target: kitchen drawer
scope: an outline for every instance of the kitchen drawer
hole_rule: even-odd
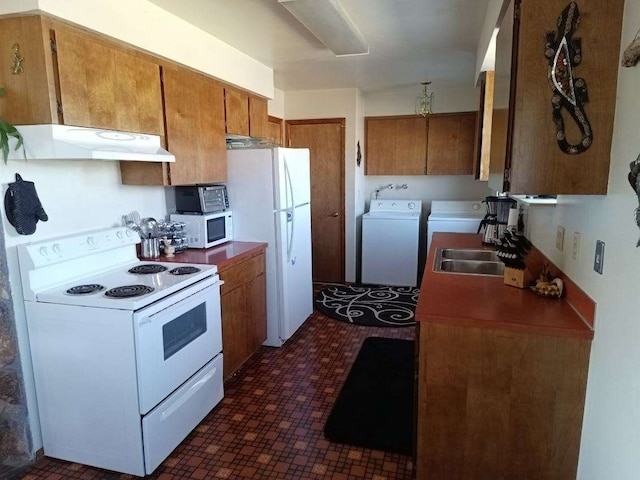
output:
[[[247,283],[264,272],[265,268],[264,253],[261,253],[237,265],[235,265],[223,271],[219,272],[220,277],[224,282],[221,288],[221,295],[224,295]]]

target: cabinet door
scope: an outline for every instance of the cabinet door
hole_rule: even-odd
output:
[[[396,121],[393,119],[366,119],[366,136],[365,159],[365,171],[366,175],[390,175],[394,173],[393,169],[395,165],[395,149]]]
[[[568,2],[561,0],[541,0],[536,2],[520,2],[519,25],[517,19],[515,31],[517,59],[513,75],[515,86],[513,97],[512,143],[510,161],[510,193],[562,194],[606,194],[609,182],[609,172],[619,66],[622,17],[625,4],[624,0],[613,0],[605,2],[579,2],[580,21],[571,38],[581,38],[581,63],[574,68],[573,79],[585,79],[589,101],[584,104],[583,110],[593,133],[592,143],[588,149],[578,154],[567,154],[558,146],[556,126],[552,118],[552,93],[547,78],[548,61],[541,62],[540,52],[545,42],[540,40],[543,31],[557,31],[556,23]],[[567,108],[561,108],[561,114],[564,119],[566,139],[570,145],[579,145],[583,140],[583,136]]]
[[[251,96],[249,98],[249,133],[251,137],[264,138],[264,139],[269,138],[268,111],[268,107],[267,100]]]
[[[248,356],[247,335],[247,319],[246,288],[241,286],[221,297],[223,360],[223,377],[226,379],[239,368]]]
[[[424,117],[408,116],[394,116],[392,117],[370,117],[365,119],[366,138],[365,157],[365,175],[424,175],[426,171],[427,129],[427,121]]]
[[[65,30],[59,29],[54,32],[57,49],[56,58],[63,120],[65,124],[152,134],[163,136],[164,131],[160,71],[158,64],[113,47],[107,43]]]
[[[434,115],[429,118],[429,139],[427,153],[427,175],[473,175],[474,147],[477,113],[475,112],[442,115]]]
[[[283,129],[283,120],[278,118],[269,116],[268,126],[269,130],[268,137],[275,145],[284,146],[282,133]]]
[[[5,88],[5,96],[0,99],[0,117],[13,125],[57,123],[57,109],[51,62],[47,62],[51,54],[48,37],[40,16],[5,18],[0,20],[0,87]],[[19,46],[19,54],[29,62],[23,65],[24,70],[22,74],[14,75],[9,67],[14,63],[13,47],[17,42]]]
[[[179,68],[163,67],[168,150],[176,156],[176,162],[169,165],[169,181],[171,185],[224,182],[227,176],[226,143],[224,129],[223,89],[221,84],[201,75]]]
[[[261,274],[246,284],[247,306],[247,330],[248,354],[251,355],[260,347],[267,337],[267,320],[266,297],[266,278],[264,274]]]
[[[226,133],[245,136],[249,136],[249,97],[247,93],[226,86],[224,90],[225,107],[226,129]]]
[[[427,145],[427,120],[421,116],[414,118],[402,118],[396,120],[395,157],[395,164],[393,174],[400,175],[423,175],[426,173]]]

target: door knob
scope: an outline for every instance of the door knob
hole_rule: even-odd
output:
[[[339,213],[337,212],[334,213],[329,215],[329,217],[339,217]]]

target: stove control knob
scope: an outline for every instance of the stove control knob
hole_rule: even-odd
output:
[[[54,244],[52,248],[54,253],[59,254],[62,252],[62,249],[60,245],[58,244]]]
[[[91,236],[87,238],[87,244],[90,246],[94,246],[96,242],[95,241],[94,237]]]
[[[48,252],[49,254],[47,247],[43,246],[39,249],[39,253],[43,256],[48,256]]]
[[[127,237],[131,237],[132,235],[132,231],[128,229],[127,228],[126,232],[125,232]]]
[[[408,205],[408,209],[414,209],[415,207],[415,203],[413,202],[409,202]]]
[[[117,235],[118,239],[123,239],[124,237],[124,235],[122,231],[118,231],[116,235]]]

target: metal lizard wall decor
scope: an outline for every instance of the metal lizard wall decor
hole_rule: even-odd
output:
[[[558,19],[557,26],[557,32],[546,32],[546,41],[545,56],[549,61],[548,80],[554,94],[552,98],[553,118],[556,125],[556,137],[560,149],[567,154],[578,154],[584,152],[591,146],[593,139],[592,129],[583,107],[589,101],[587,92],[586,81],[582,78],[574,78],[574,68],[580,64],[582,59],[581,38],[573,38],[574,33],[578,26],[580,19],[580,13],[576,2],[570,2]],[[565,108],[581,130],[582,140],[577,144],[570,144],[566,138],[565,125],[561,110]]]
[[[640,229],[640,154],[636,160],[630,163],[630,171],[628,175],[628,179],[631,186],[635,192],[638,198],[639,206],[635,209],[634,214],[636,224]],[[640,238],[635,246],[640,248]]]

